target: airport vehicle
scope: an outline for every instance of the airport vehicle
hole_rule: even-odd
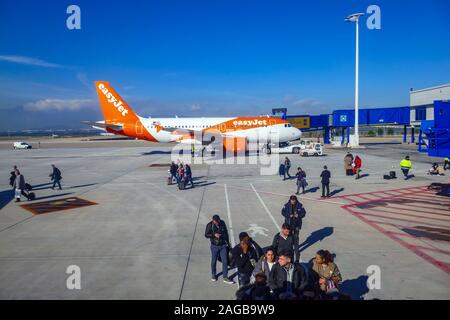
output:
[[[14,142],[13,144],[13,148],[16,149],[32,149],[32,146],[29,144],[25,142]]]
[[[263,146],[262,149],[263,152],[268,153],[284,154],[286,153],[293,154],[291,153],[298,154],[299,154],[303,146],[299,143],[286,142],[282,142],[277,145],[271,144],[270,149],[267,148],[267,146]]]
[[[310,156],[322,156],[323,154],[323,149],[321,144],[319,143],[311,143],[309,147],[302,149],[300,155],[305,157]]]
[[[110,133],[156,142],[177,142],[189,144],[204,145],[221,142],[225,149],[231,149],[235,151],[245,149],[249,142],[264,141],[275,141],[284,142],[296,140],[301,137],[301,131],[293,126],[285,120],[279,118],[266,116],[254,117],[230,117],[168,118],[145,118],[137,115],[106,81],[96,81],[96,87],[104,117],[104,121],[86,121],[85,123],[93,127]]]
[[[301,140],[300,142],[294,143],[293,141],[283,142],[279,143],[278,145],[274,144],[270,144],[270,151],[265,144],[262,148],[262,151],[266,153],[274,153],[283,154],[285,153],[298,154],[302,153],[303,150],[308,149],[313,149],[315,144],[315,143],[310,140]]]

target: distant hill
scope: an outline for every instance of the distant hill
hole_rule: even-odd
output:
[[[91,120],[99,120],[103,119],[100,109],[93,110],[89,109],[85,109],[77,111],[63,110],[65,111],[57,111],[53,110],[47,111],[35,111],[25,110],[23,106],[5,109],[0,109],[0,132],[23,130],[47,130],[70,129],[85,129],[89,127],[82,123],[82,121]]]

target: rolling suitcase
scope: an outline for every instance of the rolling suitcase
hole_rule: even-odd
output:
[[[28,195],[30,201],[31,199],[31,201],[35,200],[36,196],[34,192],[30,192]]]
[[[187,183],[183,180],[181,180],[178,185],[180,191],[181,190],[185,190],[186,184]]]

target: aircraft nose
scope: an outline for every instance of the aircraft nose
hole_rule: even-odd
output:
[[[299,139],[301,136],[301,131],[297,128],[292,128],[293,129],[292,131],[292,135],[296,138],[294,139]]]

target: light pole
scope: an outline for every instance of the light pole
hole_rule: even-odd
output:
[[[356,51],[355,74],[355,126],[355,138],[354,145],[359,147],[359,17],[365,14],[363,13],[356,13],[348,16],[344,21],[353,22],[356,24]]]

